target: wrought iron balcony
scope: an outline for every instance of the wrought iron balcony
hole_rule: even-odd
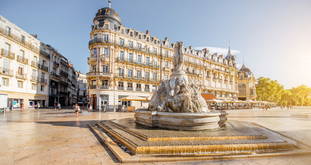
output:
[[[89,85],[89,88],[92,89],[96,89],[98,87],[95,85]]]
[[[2,75],[9,76],[13,76],[13,70],[12,70],[8,68],[4,68],[0,67],[0,74]]]
[[[100,89],[109,89],[109,86],[107,85],[104,85],[100,86]]]
[[[34,75],[31,76],[31,81],[36,82],[38,81],[38,77]]]
[[[16,72],[16,78],[22,79],[26,79],[27,78],[27,74],[23,73]]]
[[[45,71],[48,72],[48,67],[43,64],[38,64],[38,66],[40,69]]]
[[[44,78],[40,78],[40,81],[38,82],[42,83],[47,84],[47,79]]]
[[[22,56],[17,55],[17,59],[16,60],[21,63],[26,64],[28,64],[28,59]]]
[[[106,40],[108,39],[100,38],[95,38],[89,41],[89,45],[96,43],[112,43],[114,42],[110,39]]]
[[[1,49],[1,56],[6,57],[10,59],[15,59],[15,54],[5,49]]]
[[[37,68],[38,66],[38,62],[34,61],[31,61],[31,66]]]

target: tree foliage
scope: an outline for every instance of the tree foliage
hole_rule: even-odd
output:
[[[282,106],[293,106],[297,105],[300,106],[311,105],[311,88],[307,86],[303,85],[289,89],[284,89],[283,85],[281,85],[278,81],[263,77],[260,77],[257,81],[256,89],[257,95],[257,100],[274,102],[277,103]]]

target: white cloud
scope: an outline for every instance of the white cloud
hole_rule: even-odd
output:
[[[206,47],[204,46],[200,46],[202,47],[195,47],[193,48],[197,50],[201,50],[205,48],[206,48],[212,53],[216,53],[226,55],[228,51],[228,48],[211,47],[206,46]],[[236,50],[232,50],[231,48],[231,53],[234,55],[236,55],[240,53],[240,51]]]

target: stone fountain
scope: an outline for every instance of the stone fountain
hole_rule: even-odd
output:
[[[174,47],[175,51],[174,58],[174,68],[169,80],[162,81],[158,89],[154,94],[149,105],[148,109],[142,109],[135,112],[135,119],[131,118],[99,121],[89,125],[91,130],[102,144],[106,146],[118,161],[123,162],[144,162],[204,160],[227,159],[258,157],[283,156],[310,153],[310,147],[303,144],[291,138],[278,133],[255,123],[238,121],[230,121],[226,122],[226,113],[208,110],[207,105],[201,95],[199,87],[192,82],[188,80],[187,75],[182,71],[183,59],[183,55],[182,42],[177,42]]]
[[[148,109],[144,109],[136,111],[135,116],[136,123],[146,126],[182,130],[200,130],[211,129],[224,128],[226,119],[226,114],[218,112],[210,112],[208,109],[207,103],[201,95],[200,88],[193,82],[189,80],[185,72],[182,70],[184,61],[183,46],[183,42],[177,42],[174,46],[174,54],[173,65],[174,65],[170,79],[162,81],[157,91],[153,95],[150,102]]]

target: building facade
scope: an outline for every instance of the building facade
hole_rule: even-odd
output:
[[[239,76],[238,83],[238,99],[241,100],[256,100],[257,95],[256,94],[256,79],[250,69],[248,68],[243,64],[238,73],[238,78]]]
[[[71,106],[77,102],[77,77],[73,65],[69,63],[68,59],[59,53],[56,49],[51,46],[47,44],[41,43],[41,49],[45,52],[51,57],[49,63],[49,75],[50,79],[49,86],[49,106],[54,106],[60,103],[62,107],[63,106]]]
[[[88,100],[88,91],[87,80],[86,75],[79,72],[75,73],[77,74],[77,84],[78,88],[77,95],[77,101],[79,105],[87,105],[89,101]]]
[[[8,20],[1,16],[0,17],[0,77],[1,81],[0,86],[0,93],[8,95],[9,100],[8,102],[8,106],[13,109],[20,109],[21,107],[28,108],[32,108],[38,105],[43,107],[48,105],[48,96],[49,74],[48,70],[49,56],[40,51],[40,41],[33,35],[29,34]]]
[[[108,105],[108,107],[113,108],[121,104],[130,106],[135,103],[127,101],[125,102],[120,101],[122,98],[130,96],[144,98],[150,98],[154,90],[156,90],[161,80],[168,79],[172,69],[173,51],[173,47],[174,43],[170,42],[168,38],[161,40],[156,37],[151,35],[149,31],[142,32],[126,27],[121,23],[121,19],[116,11],[110,7],[106,7],[98,10],[94,19],[90,35],[89,47],[90,55],[88,58],[89,71],[87,74],[87,79],[89,87],[89,96],[91,104],[98,109]],[[184,48],[185,60],[184,68],[190,80],[198,84],[201,88],[203,94],[213,95],[217,98],[222,99],[236,99],[238,91],[237,84],[237,73],[236,62],[234,57],[229,50],[227,56],[215,53],[210,53],[208,49],[196,50],[190,46]]]

